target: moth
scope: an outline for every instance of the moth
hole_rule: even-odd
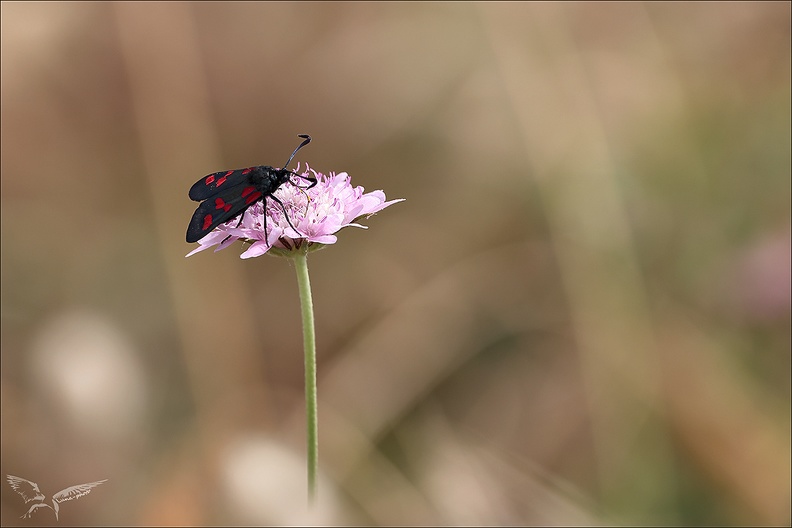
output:
[[[220,225],[240,216],[237,227],[241,224],[246,210],[257,202],[270,198],[280,205],[290,226],[297,231],[292,224],[284,205],[273,193],[293,176],[309,181],[310,185],[302,189],[307,190],[317,184],[316,179],[296,173],[286,168],[299,150],[311,142],[311,136],[304,134],[299,134],[303,140],[293,152],[282,168],[276,168],[269,166],[257,166],[240,169],[216,172],[208,175],[193,184],[189,191],[189,199],[200,202],[189,223],[186,234],[186,241],[190,243],[197,242]],[[264,228],[266,237],[266,214],[264,220]]]

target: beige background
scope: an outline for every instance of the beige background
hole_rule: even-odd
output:
[[[59,525],[361,524],[366,525],[788,524],[790,520],[790,3],[17,3],[2,3],[2,472],[36,481],[47,496],[74,484],[109,478],[89,495],[62,505]],[[283,163],[300,133],[315,139],[297,158],[322,171],[348,171],[356,184],[407,200],[366,221],[371,229],[342,231],[338,244],[310,256],[319,351],[321,489],[317,508],[305,510],[303,372],[296,279],[288,261],[265,257],[241,262],[239,246],[185,259],[184,231],[196,204],[187,199],[188,187],[206,173],[251,165]],[[2,482],[3,525],[56,524],[46,508],[25,521],[23,499]]]

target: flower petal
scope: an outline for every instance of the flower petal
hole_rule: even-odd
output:
[[[263,255],[267,253],[271,247],[266,242],[262,241],[257,241],[252,244],[249,248],[240,255],[240,258],[245,259],[256,257]]]
[[[208,245],[198,245],[200,246],[188,253],[185,257],[188,257],[205,250],[210,248],[212,246]]]
[[[328,234],[328,235],[313,236],[308,238],[309,241],[312,242],[324,244],[334,244],[337,240],[337,236]]]

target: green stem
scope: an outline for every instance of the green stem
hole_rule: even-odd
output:
[[[307,426],[308,495],[310,504],[315,500],[317,488],[318,452],[317,393],[316,374],[316,354],[314,320],[312,299],[307,262],[307,249],[295,252],[293,258],[297,275],[302,317],[304,348],[306,408]]]

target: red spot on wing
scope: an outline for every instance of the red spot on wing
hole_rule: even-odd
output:
[[[215,181],[215,177],[214,174],[213,174],[206,177],[205,182],[206,185],[209,185]]]
[[[262,197],[262,193],[260,192],[255,192],[246,197],[245,204],[250,204],[258,200]]]
[[[252,192],[255,191],[255,187],[251,186],[247,186],[242,192],[242,197],[245,197]]]
[[[212,223],[213,218],[211,214],[207,214],[204,218],[203,230],[207,230]]]
[[[243,170],[242,173],[244,175],[249,174],[253,169],[253,167],[251,167]]]
[[[215,202],[216,206],[216,209],[223,209],[227,212],[232,208],[231,204],[227,203],[221,198],[216,198]]]
[[[228,173],[217,180],[216,188],[220,186],[226,181],[227,177],[232,171],[229,171]]]

